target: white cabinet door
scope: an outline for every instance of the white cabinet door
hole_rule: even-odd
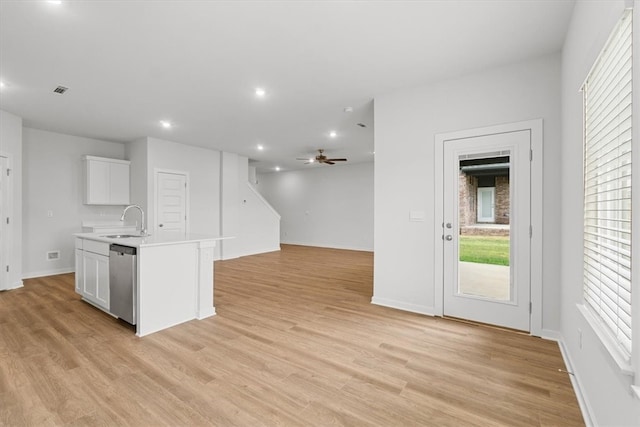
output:
[[[82,262],[83,266],[82,267],[84,280],[81,291],[83,296],[93,301],[96,300],[98,276],[98,267],[97,258],[99,255],[83,251],[82,254],[83,257]]]
[[[122,160],[105,158],[90,156],[84,156],[86,181],[85,204],[94,205],[126,205],[130,203],[130,162]]]
[[[129,193],[130,173],[130,168],[129,164],[117,163],[110,163],[110,204],[120,204],[125,205],[129,204],[130,197]]]
[[[109,257],[107,256],[85,251],[83,251],[83,258],[84,282],[82,291],[82,295],[87,299],[105,309],[109,310]]]
[[[110,200],[110,163],[102,161],[88,160],[86,165],[87,173],[87,185],[86,204],[109,204]]]

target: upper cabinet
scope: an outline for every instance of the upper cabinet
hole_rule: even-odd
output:
[[[90,156],[83,156],[86,181],[86,187],[84,203],[91,205],[126,205],[130,204],[130,161]]]

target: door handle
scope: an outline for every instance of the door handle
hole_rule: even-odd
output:
[[[451,241],[453,239],[452,235],[446,235],[445,238],[447,241]]]
[[[163,226],[163,224],[159,224],[159,227],[162,228]]]

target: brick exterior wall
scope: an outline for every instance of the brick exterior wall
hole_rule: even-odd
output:
[[[495,199],[495,224],[509,224],[510,222],[509,214],[510,210],[510,199],[509,176],[496,176]]]
[[[467,226],[469,227],[464,227],[460,229],[460,235],[466,236],[470,235],[475,236],[509,236],[511,231],[507,228],[486,228],[471,226]]]
[[[467,175],[461,171],[459,173],[459,223],[460,227],[463,227],[475,224],[477,218],[476,209],[477,187],[477,178]]]
[[[464,227],[473,225],[477,223],[477,197],[478,181],[476,177],[467,175],[460,170],[459,175],[459,223],[460,227]],[[495,181],[495,224],[509,224],[510,198],[509,176],[496,176]]]

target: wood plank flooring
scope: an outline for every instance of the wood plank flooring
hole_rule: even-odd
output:
[[[556,343],[507,331],[403,312],[371,304],[373,257],[371,253],[283,245],[282,251],[215,263],[217,317],[191,322],[139,339],[129,326],[84,303],[74,292],[73,274],[26,280],[24,288],[0,293],[0,426],[86,425],[182,426],[193,425],[244,426],[573,426],[584,425],[569,378],[557,368],[565,369]]]

